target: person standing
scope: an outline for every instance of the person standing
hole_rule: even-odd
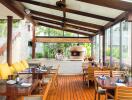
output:
[[[58,60],[63,60],[64,58],[64,56],[62,50],[58,49],[57,54],[56,52],[55,59]]]

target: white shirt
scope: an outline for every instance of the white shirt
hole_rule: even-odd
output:
[[[56,60],[63,60],[64,57],[63,54],[59,53],[58,52],[55,56]]]

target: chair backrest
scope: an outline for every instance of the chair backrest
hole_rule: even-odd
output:
[[[98,67],[94,67],[94,71],[95,71],[99,70],[98,71],[101,69]]]
[[[110,70],[110,68],[105,66],[103,66],[102,70],[105,71]]]
[[[87,74],[88,80],[94,80],[94,68],[92,67],[88,67],[87,71],[88,71],[87,73],[88,75]]]
[[[48,83],[44,92],[43,96],[43,100],[47,100],[47,98],[50,88],[51,87],[54,75],[53,75],[49,82]]]
[[[132,100],[132,87],[117,87],[116,90],[115,95],[115,99],[113,100]]]
[[[112,77],[119,77],[125,73],[124,71],[112,71]]]
[[[110,77],[110,71],[94,71],[94,77],[97,77],[102,75]]]

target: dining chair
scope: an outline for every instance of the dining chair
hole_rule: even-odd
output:
[[[103,75],[109,77],[110,77],[110,71],[109,70],[105,71],[98,70],[100,71],[96,70],[98,71],[94,71],[94,77],[97,77]]]
[[[112,77],[120,77],[125,74],[125,71],[112,71]]]
[[[94,81],[94,68],[92,67],[88,67],[87,71],[86,80],[89,88],[89,81]]]
[[[50,70],[50,73],[47,74],[46,76],[43,78],[43,83],[45,83],[45,84],[49,82],[49,80],[52,78],[52,86],[57,87],[58,86],[58,71],[59,71],[60,65],[57,65],[57,68],[53,69]],[[53,77],[53,78],[52,77]]]
[[[83,69],[83,82],[86,82],[87,81],[88,69],[89,67],[92,67],[92,66],[90,62],[86,62],[85,65],[83,64],[82,70]],[[84,67],[85,66],[85,67]]]
[[[98,100],[100,100],[100,96],[103,95],[105,96],[105,100],[107,100],[107,94],[106,89],[104,89],[98,86],[97,82],[95,81],[94,80],[95,86],[95,96],[94,100],[96,100],[96,95],[98,95]],[[94,77],[100,77],[98,76],[104,75],[110,77],[110,71],[94,71]]]
[[[114,100],[132,100],[132,87],[117,87],[116,89],[115,96]]]
[[[23,97],[24,98],[20,100],[47,100],[47,97],[50,91],[51,87],[54,77],[54,74],[47,84],[45,88],[43,88],[43,92],[40,94],[35,95],[31,95]]]

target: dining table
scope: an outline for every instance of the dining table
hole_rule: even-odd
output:
[[[20,98],[26,96],[31,95],[32,91],[37,87],[39,83],[38,79],[32,79],[32,77],[27,77],[29,78],[23,79],[18,83],[11,84],[7,83],[7,80],[0,80],[3,82],[0,82],[0,96],[6,96],[6,100],[18,100],[18,98]],[[28,83],[32,85],[29,86],[25,86],[21,84],[24,83],[28,84]],[[24,99],[19,99],[19,100],[23,100]]]
[[[48,66],[44,69],[43,69],[35,67],[31,67],[25,70],[18,73],[19,74],[31,74],[33,79],[40,79],[40,81],[43,77],[43,75],[45,75],[49,74],[51,69],[52,69],[53,66]]]
[[[98,77],[95,78],[95,79],[98,85],[99,86],[104,89],[113,89],[113,90],[118,86],[123,86],[132,87],[132,77],[128,77],[128,80],[125,82],[118,82],[119,79],[121,79],[121,77],[106,77],[106,79],[102,79]]]

